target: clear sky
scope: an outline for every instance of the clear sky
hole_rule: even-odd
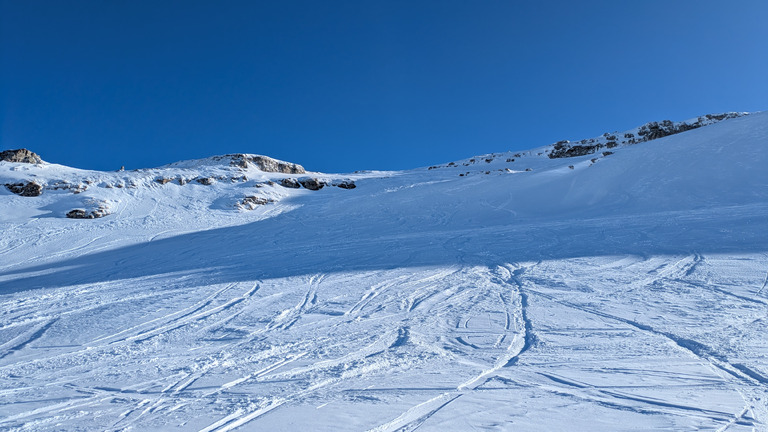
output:
[[[528,149],[563,139],[581,139],[662,119],[682,120],[710,112],[768,110],[768,0],[562,1],[359,1],[234,1],[0,0],[0,149],[25,147],[37,152],[47,161],[83,168],[107,169],[151,167],[180,160],[234,152],[259,153],[303,164],[312,171],[343,172],[359,169],[406,169],[492,152]]]

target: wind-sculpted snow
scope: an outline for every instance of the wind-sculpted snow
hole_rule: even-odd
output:
[[[137,188],[87,189],[85,197],[108,199],[113,214],[94,220],[70,220],[56,216],[81,194],[47,190],[39,198],[0,194],[0,429],[27,431],[82,430],[181,430],[188,431],[294,430],[684,430],[747,431],[768,429],[768,320],[768,156],[768,115],[758,113],[622,149],[593,163],[589,156],[561,160],[542,155],[523,158],[533,171],[503,171],[458,167],[317,177],[354,179],[357,188],[294,189],[263,185],[274,177],[248,171],[246,181],[158,185],[152,173],[116,173],[136,182]],[[217,202],[272,187],[275,199],[244,213]],[[183,163],[197,175],[220,175]],[[482,162],[495,170],[507,161]],[[3,171],[7,177],[33,171]]]

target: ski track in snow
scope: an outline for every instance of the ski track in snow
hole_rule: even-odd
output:
[[[647,271],[628,271],[621,289],[632,294],[616,315],[616,302],[606,303],[615,294],[607,285],[589,293],[547,276],[578,273],[585,261],[508,264],[493,268],[467,267],[381,271],[359,274],[319,274],[301,278],[222,285],[181,302],[170,296],[174,309],[148,308],[146,318],[124,328],[63,347],[52,346],[44,337],[76,313],[61,314],[59,319],[31,321],[23,332],[0,347],[3,357],[0,370],[14,385],[0,389],[5,398],[20,400],[35,394],[35,380],[47,380],[47,392],[61,398],[59,403],[2,405],[23,408],[0,420],[0,426],[47,429],[50,421],[83,421],[79,413],[95,411],[112,420],[106,430],[144,429],[177,417],[179,429],[191,429],[184,419],[200,409],[223,413],[207,424],[196,422],[195,430],[228,431],[247,425],[275,425],[286,406],[305,406],[319,400],[363,411],[394,398],[376,424],[360,427],[377,432],[441,426],[451,412],[472,414],[470,400],[480,394],[508,391],[522,399],[527,392],[542,391],[553,399],[579,400],[596,411],[609,410],[664,417],[674,424],[712,424],[714,429],[761,428],[765,420],[766,371],[728,358],[735,353],[719,351],[717,343],[665,330],[665,323],[636,317],[639,305],[646,309],[680,307],[649,296],[649,289],[686,289],[764,316],[765,303],[746,292],[735,294],[700,281],[699,272],[711,264],[698,254],[635,262],[630,256],[598,260],[593,267],[610,269],[592,275],[593,280],[618,277],[611,262],[630,260]],[[563,317],[572,313],[573,326],[581,319],[610,323],[608,328],[591,332],[642,334],[682,364],[697,363],[705,367],[687,378],[670,370],[676,384],[652,376],[664,371],[663,365],[653,364],[654,370],[620,358],[601,360],[597,370],[586,361],[576,363],[595,377],[573,378],[573,367],[541,361],[555,354],[547,352],[548,339],[564,335],[553,315],[540,314],[553,307]],[[733,412],[703,400],[680,400],[677,388],[687,389],[713,387]],[[626,384],[605,386],[601,371],[641,366],[641,370],[628,375]],[[102,371],[116,368],[134,378],[113,386]],[[174,367],[151,372],[145,369],[157,357]],[[420,376],[426,372],[442,383],[433,389]],[[637,386],[631,378],[639,376],[656,384]],[[22,377],[29,368],[38,372],[34,382]],[[393,376],[394,386],[381,385],[380,376]],[[397,413],[391,411],[408,400],[414,401]],[[618,336],[606,336],[609,344]],[[34,357],[22,353],[34,349]],[[220,335],[225,327],[230,337]],[[691,423],[676,423],[675,417]]]

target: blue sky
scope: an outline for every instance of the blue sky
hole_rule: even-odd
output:
[[[27,147],[51,162],[92,169],[140,168],[217,154],[240,152],[264,154],[303,164],[309,169],[336,173],[361,169],[408,169],[496,151],[529,149],[563,139],[582,139],[660,119],[682,120],[710,112],[764,110],[768,108],[768,8],[766,0],[712,1],[378,1],[73,1],[0,0],[0,149]]]

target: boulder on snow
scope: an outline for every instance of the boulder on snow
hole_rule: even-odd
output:
[[[299,183],[296,179],[290,178],[285,178],[280,181],[281,186],[288,188],[300,188],[301,185]]]
[[[0,152],[0,161],[22,163],[37,164],[42,163],[42,159],[36,154],[26,149],[17,149],[13,150],[8,150]]]
[[[43,186],[35,182],[27,182],[23,183],[5,184],[6,188],[11,192],[18,195],[26,197],[33,197],[40,196],[43,191]]]
[[[274,199],[255,196],[246,196],[239,202],[236,205],[237,208],[245,210],[252,210],[259,206],[260,206],[275,202]]]
[[[195,179],[196,182],[203,185],[212,185],[215,181],[216,180],[212,177],[199,177]]]
[[[105,201],[92,198],[88,198],[83,202],[84,208],[76,208],[66,213],[66,218],[77,219],[94,219],[103,217],[111,214],[109,204]]]
[[[78,209],[74,209],[66,213],[66,218],[79,219],[91,219],[100,218],[106,216],[110,214],[107,208],[102,207],[98,207],[98,208],[87,210],[79,208]]]
[[[350,180],[341,180],[343,181],[334,182],[333,185],[334,186],[344,189],[352,189],[356,188],[354,181]]]
[[[301,185],[307,189],[315,191],[321,189],[325,186],[325,182],[322,181],[316,178],[302,178],[298,180]]]

